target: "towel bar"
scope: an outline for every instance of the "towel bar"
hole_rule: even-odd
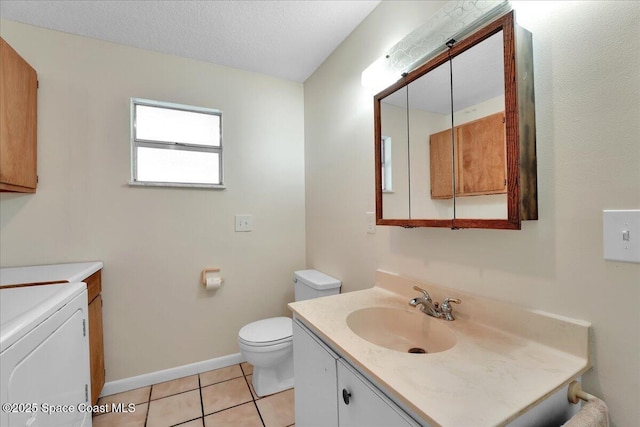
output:
[[[588,401],[597,397],[583,391],[580,382],[576,381],[572,381],[569,386],[568,391],[568,399],[570,403],[576,404],[581,400]]]

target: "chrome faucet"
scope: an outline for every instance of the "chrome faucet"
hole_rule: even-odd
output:
[[[420,306],[420,311],[430,316],[437,318],[442,318],[445,320],[450,321],[454,320],[451,303],[461,304],[461,300],[457,298],[445,298],[441,306],[436,302],[434,302],[427,291],[417,286],[414,286],[414,290],[421,292],[424,296],[411,299],[408,303],[414,307]]]
[[[437,303],[433,303],[432,299],[426,290],[416,286],[412,288],[417,291],[422,292],[423,296],[411,299],[409,302],[410,306],[416,307],[420,306],[420,311],[426,314],[437,318],[442,317],[438,309]]]

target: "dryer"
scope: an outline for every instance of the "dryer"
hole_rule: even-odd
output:
[[[90,396],[90,375],[89,360],[87,292],[85,283],[67,283],[0,289],[0,401],[3,405],[0,414],[0,426],[54,427],[91,427]]]

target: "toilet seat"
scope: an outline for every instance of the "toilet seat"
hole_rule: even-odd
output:
[[[292,341],[292,320],[287,317],[277,317],[256,321],[248,324],[241,328],[238,334],[239,341],[248,346],[257,347],[271,346]]]

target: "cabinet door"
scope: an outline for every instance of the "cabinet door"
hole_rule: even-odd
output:
[[[308,427],[312,426],[325,427],[338,426],[338,404],[336,398],[337,381],[336,364],[337,355],[315,337],[303,326],[294,320],[293,328],[295,399],[295,424],[299,427]]]
[[[105,379],[104,354],[103,335],[102,310],[102,300],[100,294],[88,305],[89,323],[89,349],[90,359],[91,381],[91,400],[92,404],[96,404],[101,391],[104,385]]]
[[[453,197],[452,184],[453,179],[452,148],[451,138],[452,136],[451,128],[431,135],[430,136],[430,164],[431,196],[432,199],[449,199]]]
[[[473,195],[506,193],[506,169],[505,120],[504,113],[500,112],[456,127],[456,149],[458,160],[456,164],[456,194],[465,195]]]
[[[359,374],[341,358],[338,362],[338,391],[339,407],[338,414],[340,427],[386,427],[419,426],[416,422],[409,417],[366,379]]]
[[[103,336],[102,306],[101,291],[101,269],[83,280],[87,285],[88,296],[90,361],[91,377],[91,402],[95,405],[104,385],[105,379],[104,351]]]
[[[0,39],[0,190],[5,191],[28,192],[35,192],[37,181],[36,163],[37,155],[36,147],[37,133],[36,121],[37,109],[37,77],[35,71],[4,39]]]

